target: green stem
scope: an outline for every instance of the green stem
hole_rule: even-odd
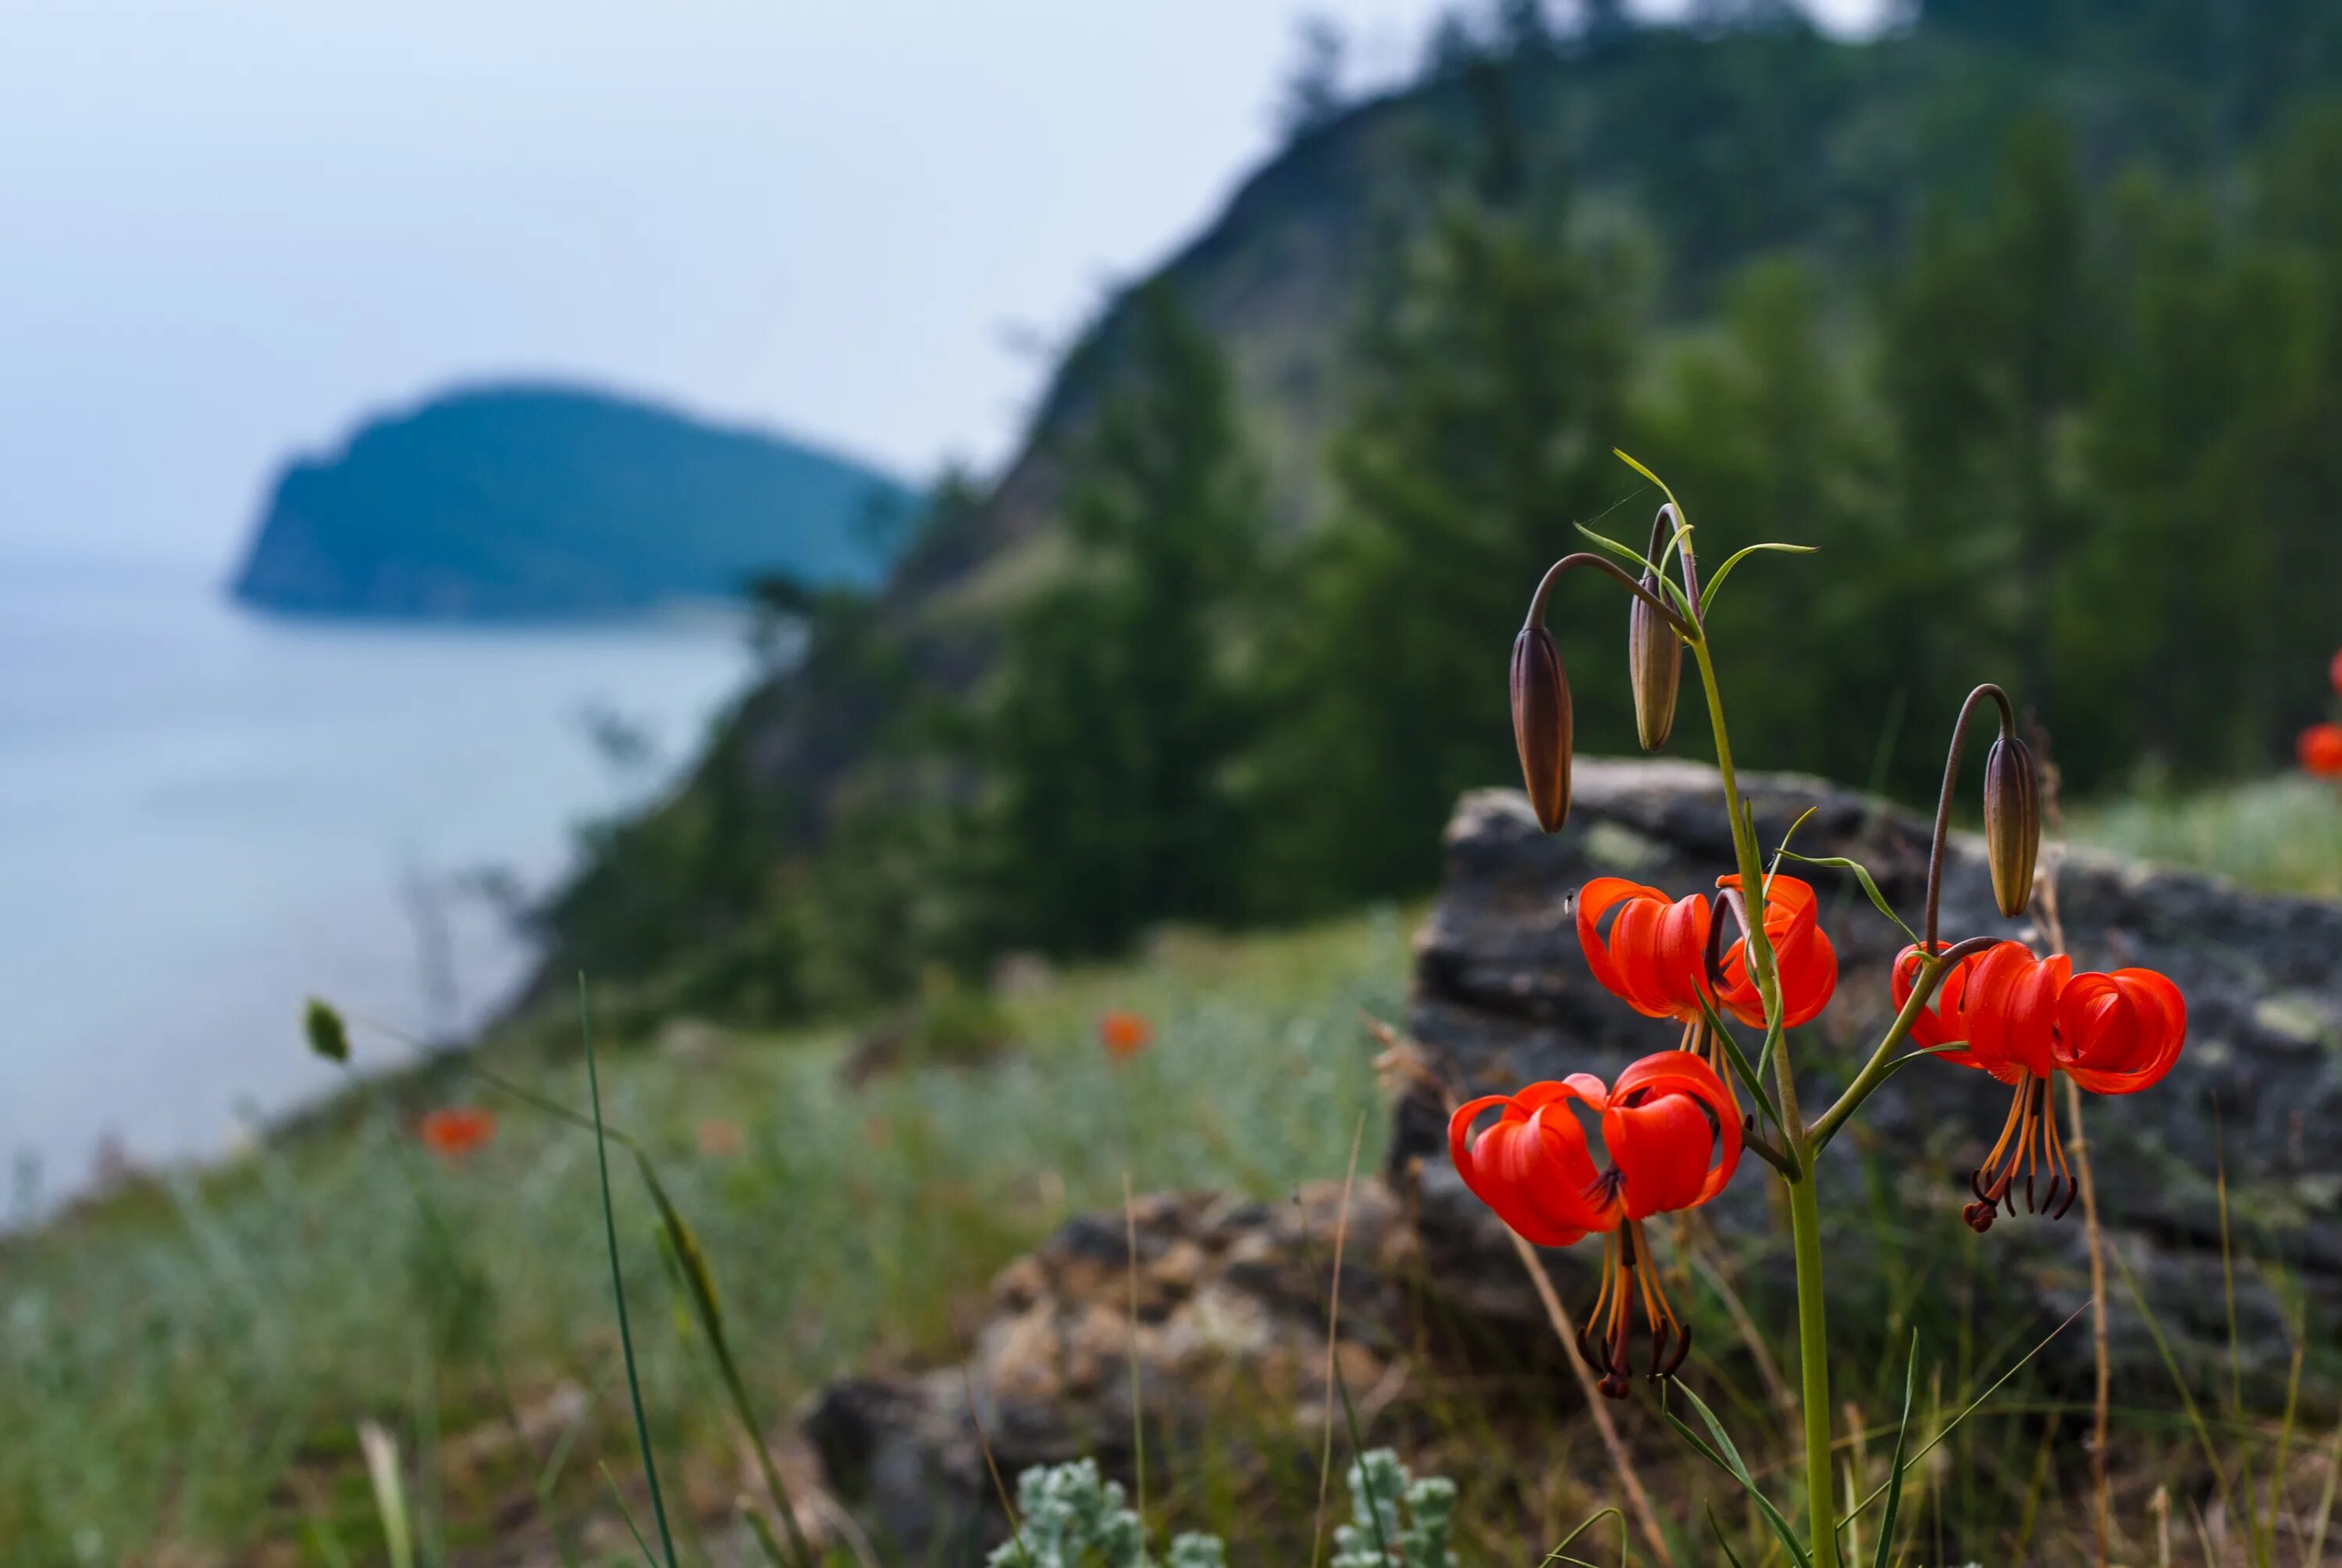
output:
[[[1840,1559],[1832,1473],[1832,1438],[1828,1374],[1828,1347],[1817,1181],[1809,1150],[1803,1153],[1805,1179],[1787,1183],[1797,1283],[1799,1347],[1800,1393],[1806,1449],[1807,1483],[1816,1568],[1837,1568]]]
[[[1827,1335],[1814,1142],[1799,1108],[1790,1052],[1785,1036],[1777,1038],[1773,1054],[1788,1162],[1801,1174],[1798,1179],[1783,1178],[1788,1191],[1797,1292],[1800,1373],[1810,1532],[1816,1568],[1840,1568],[1833,1476]],[[1777,1021],[1782,1014],[1777,964],[1764,925],[1765,891],[1759,846],[1743,807],[1718,684],[1704,630],[1691,644],[1707,704],[1743,892],[1753,912],[1745,932],[1746,948],[1767,1020]]]

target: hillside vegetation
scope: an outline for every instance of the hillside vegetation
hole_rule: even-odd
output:
[[[278,613],[436,619],[534,619],[635,614],[682,602],[740,600],[760,577],[870,587],[885,574],[914,498],[897,481],[860,464],[766,434],[712,426],[646,404],[562,386],[487,386],[445,394],[412,410],[367,422],[334,455],[294,461],[277,481],[233,589],[243,603]]]
[[[2151,771],[2184,784],[2267,771],[2320,704],[2342,589],[2342,13],[2306,4],[2059,0],[2037,5],[1940,4],[1877,43],[1837,44],[1767,6],[1703,31],[1632,26],[1607,12],[1563,35],[1516,5],[1443,26],[1415,85],[1309,120],[1194,244],[1110,306],[1056,375],[1024,450],[993,484],[947,481],[886,589],[814,604],[804,665],[749,697],[683,793],[642,820],[604,829],[583,876],[546,911],[562,957],[682,1004],[770,1016],[899,992],[931,960],[974,970],[1004,948],[1111,952],[1156,920],[1282,920],[1422,888],[1456,791],[1514,774],[1499,672],[1531,584],[1589,523],[1641,549],[1659,495],[1609,452],[1622,446],[1669,480],[1709,564],[1764,539],[1818,546],[1813,560],[1756,557],[1735,574],[1716,625],[1760,671],[1732,714],[1762,761],[1926,796],[1950,716],[1972,678],[2008,685],[2079,800]],[[1622,608],[1563,594],[1554,612],[1587,750],[1629,748]]]

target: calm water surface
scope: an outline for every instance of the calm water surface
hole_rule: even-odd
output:
[[[252,618],[225,604],[209,578],[191,573],[0,561],[0,1149],[51,1198],[85,1182],[107,1143],[147,1162],[218,1152],[236,1141],[255,1114],[281,1108],[332,1081],[303,1051],[297,1024],[302,998],[314,992],[414,1034],[440,1038],[491,1009],[523,974],[530,954],[488,900],[463,890],[466,873],[499,867],[534,893],[560,874],[578,824],[643,797],[689,757],[709,719],[746,677],[739,639],[716,629],[484,632],[292,624]],[[590,714],[618,715],[655,742],[649,761],[621,766],[592,742]],[[359,1047],[381,1059],[395,1048],[362,1034]]]

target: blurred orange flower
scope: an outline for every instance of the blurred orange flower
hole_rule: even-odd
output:
[[[2337,652],[2329,666],[2329,674],[2333,684],[2338,692],[2342,692],[2342,652]]]
[[[432,1111],[422,1118],[418,1129],[419,1139],[430,1151],[452,1161],[461,1159],[491,1142],[497,1122],[493,1113],[483,1108],[465,1106],[449,1106]]]
[[[713,1159],[729,1158],[738,1154],[743,1146],[743,1134],[738,1123],[724,1118],[710,1118],[701,1122],[696,1128],[696,1140],[698,1150],[703,1156]]]
[[[2342,776],[2342,725],[2328,722],[2312,724],[2300,733],[2297,744],[2297,756],[2302,769],[2312,775],[2325,777]]]
[[[1099,1017],[1097,1028],[1100,1044],[1109,1056],[1118,1061],[1130,1059],[1145,1049],[1151,1042],[1153,1032],[1151,1022],[1142,1014],[1127,1010],[1112,1008]]]

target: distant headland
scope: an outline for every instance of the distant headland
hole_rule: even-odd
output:
[[[605,619],[640,616],[680,604],[738,599],[753,579],[781,574],[810,585],[876,583],[902,537],[916,497],[902,481],[864,464],[763,432],[713,425],[644,402],[566,385],[509,384],[466,387],[361,424],[337,453],[295,458],[278,477],[231,590],[240,604],[283,614],[445,620]]]

